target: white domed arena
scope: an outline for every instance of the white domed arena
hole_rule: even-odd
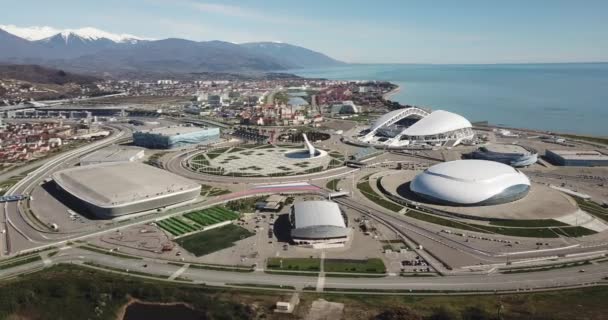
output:
[[[415,177],[410,184],[410,190],[418,196],[434,204],[453,206],[485,206],[502,204],[518,200],[526,196],[530,189],[530,181],[527,176],[512,167],[502,163],[484,160],[459,160],[437,164],[429,168]]]
[[[360,133],[358,141],[377,146],[396,147],[423,146],[441,146],[450,147],[458,145],[464,140],[471,140],[474,136],[471,123],[465,118],[457,114],[441,110],[437,110],[432,112],[416,107],[410,107],[392,111],[380,117],[366,130]]]

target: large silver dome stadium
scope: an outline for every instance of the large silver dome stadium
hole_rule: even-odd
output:
[[[431,167],[415,177],[410,185],[410,190],[420,197],[434,204],[457,206],[483,206],[501,204],[511,202],[525,197],[530,189],[530,181],[523,173],[505,164],[484,160],[458,160],[438,164]]]

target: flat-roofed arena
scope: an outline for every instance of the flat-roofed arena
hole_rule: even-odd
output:
[[[152,210],[195,199],[200,193],[201,188],[199,184],[190,180],[166,171],[145,164],[125,162],[127,163],[107,163],[71,168],[54,173],[52,176],[59,189],[63,191],[82,204],[93,214],[101,218],[109,218],[134,213]]]

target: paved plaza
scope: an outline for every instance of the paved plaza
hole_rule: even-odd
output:
[[[236,147],[217,149],[195,155],[189,161],[190,168],[198,172],[230,176],[260,176],[265,177],[298,175],[322,171],[343,165],[344,157],[340,152],[319,150],[320,154],[312,157],[291,158],[286,155],[296,152],[304,155],[308,151],[299,146],[257,145],[249,147]]]

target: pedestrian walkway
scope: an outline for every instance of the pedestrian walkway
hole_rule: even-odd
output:
[[[190,264],[186,264],[184,265],[170,276],[168,279],[169,280],[174,280],[182,274],[189,268]]]
[[[319,276],[317,281],[316,290],[318,292],[322,292],[324,287],[325,281],[324,263],[325,255],[326,257],[325,251],[322,251],[321,253],[320,264],[320,269]]]

